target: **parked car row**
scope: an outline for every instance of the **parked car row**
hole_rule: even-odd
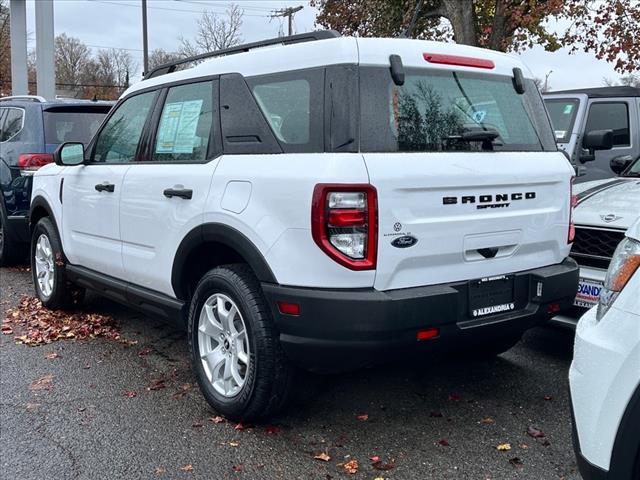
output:
[[[633,322],[638,311],[639,251],[638,225],[627,229],[640,214],[640,163],[634,149],[640,124],[638,96],[616,93],[613,105],[625,104],[627,123],[605,113],[602,92],[565,93],[543,101],[527,68],[517,58],[473,47],[414,40],[339,37],[334,32],[315,32],[239,46],[210,54],[211,60],[181,71],[189,58],[158,67],[125,92],[89,141],[68,137],[33,177],[29,215],[33,280],[37,296],[49,309],[63,308],[87,288],[151,314],[180,322],[187,327],[192,367],[204,397],[221,414],[242,421],[269,418],[283,407],[293,387],[296,368],[320,372],[344,371],[403,356],[414,359],[435,351],[463,351],[492,356],[510,349],[529,328],[550,322],[575,325],[584,308],[598,304],[580,321],[571,383],[581,472],[624,480],[640,470],[640,443],[629,438],[640,412],[640,330]],[[589,397],[591,350],[600,348],[599,375],[624,372],[625,389],[603,421],[610,422],[605,444],[593,436],[598,423],[587,413],[616,395],[619,378],[598,385],[599,394]],[[588,179],[577,165],[588,160],[599,169],[603,161],[620,171],[620,177],[574,185],[576,174]],[[627,337],[599,346],[600,334],[614,337],[624,328]]]

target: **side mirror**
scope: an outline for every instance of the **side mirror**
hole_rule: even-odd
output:
[[[623,156],[618,156],[611,159],[610,163],[610,167],[613,172],[619,175],[626,170],[633,161],[633,157],[630,155],[621,155]]]
[[[613,130],[593,130],[588,132],[584,135],[582,145],[584,149],[588,150],[588,155],[581,155],[580,158],[581,163],[584,163],[595,160],[595,151],[600,150],[610,150],[613,146]]]
[[[84,144],[77,142],[67,142],[59,146],[54,153],[54,160],[57,165],[64,166],[73,166],[82,164],[84,161]]]

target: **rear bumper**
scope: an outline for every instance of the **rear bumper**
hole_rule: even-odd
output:
[[[477,344],[483,341],[522,333],[526,330],[549,320],[548,305],[558,303],[563,311],[571,306],[577,289],[578,267],[574,260],[568,259],[559,264],[514,274],[514,310],[475,319],[470,315],[468,304],[468,281],[382,292],[371,289],[341,290],[329,290],[289,287],[263,283],[263,289],[278,327],[282,346],[294,363],[313,371],[342,371],[378,363],[395,351],[421,353],[464,348],[465,344]],[[300,315],[293,316],[280,313],[276,302],[288,302],[300,305]],[[428,341],[417,341],[417,331],[437,327],[440,336]]]

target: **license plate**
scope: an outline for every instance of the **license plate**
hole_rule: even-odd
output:
[[[471,316],[475,318],[507,312],[515,309],[514,296],[514,276],[501,276],[491,277],[469,282],[469,308]]]
[[[597,304],[599,299],[600,294],[603,287],[603,283],[599,281],[580,278],[579,281],[578,291],[574,301],[574,305],[579,307],[590,308]]]

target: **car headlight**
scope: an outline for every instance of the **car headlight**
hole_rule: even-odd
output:
[[[603,317],[633,275],[640,266],[640,242],[627,237],[618,244],[606,275],[604,287],[601,292],[598,305],[596,319],[599,320]]]

